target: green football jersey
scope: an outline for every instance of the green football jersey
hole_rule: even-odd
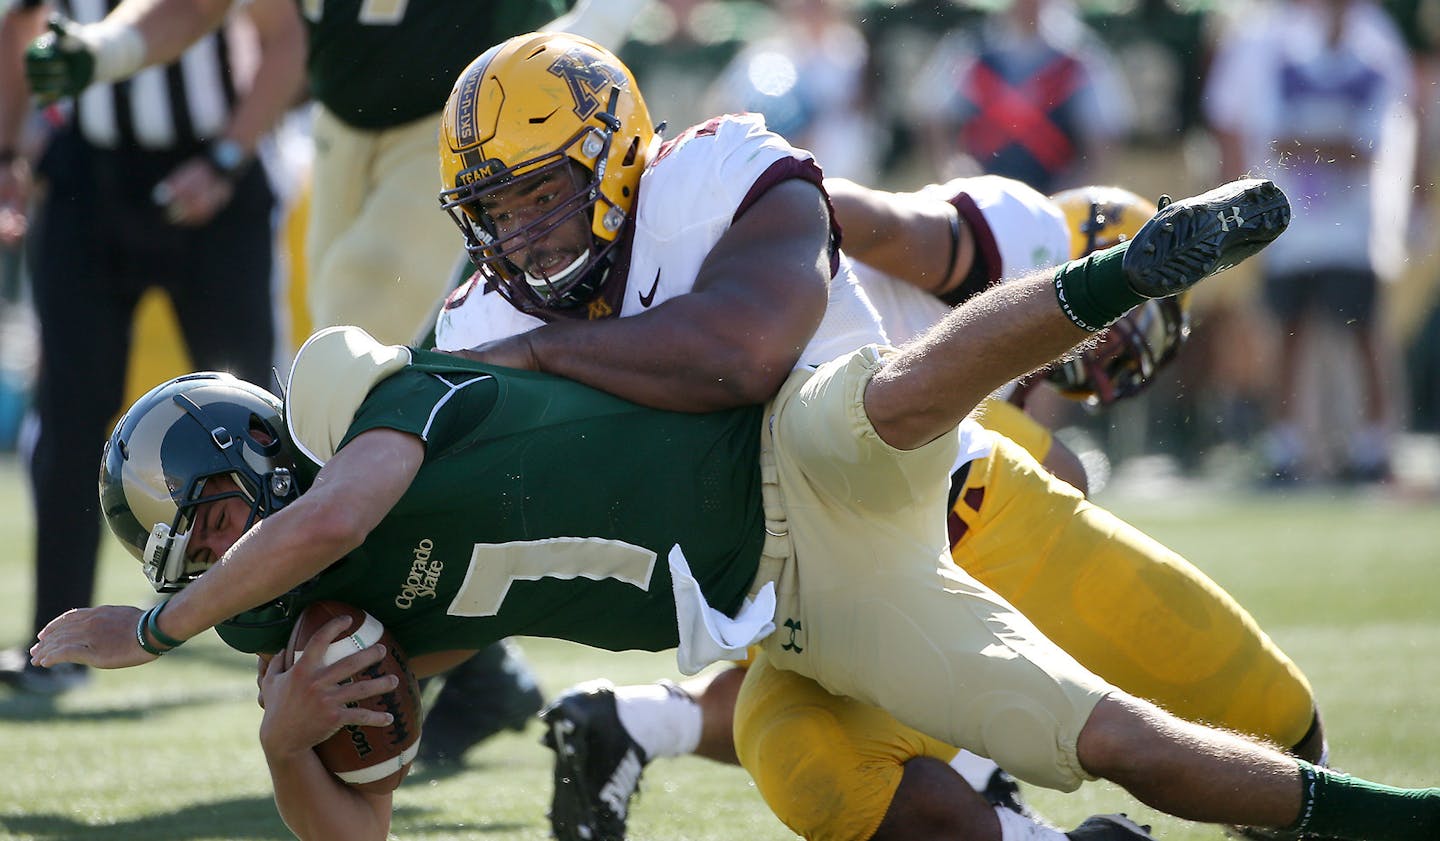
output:
[[[489,47],[512,36],[533,31],[563,13],[567,4],[555,0],[336,0],[297,0],[308,29],[308,73],[312,96],[349,125],[361,129],[384,129],[440,112],[459,73]]]
[[[425,459],[413,483],[364,544],[305,588],[300,603],[330,598],[360,606],[386,625],[410,654],[479,647],[507,636],[547,636],[613,650],[675,648],[678,632],[667,557],[678,544],[710,605],[733,616],[755,576],[764,536],[758,461],[760,406],[703,415],[651,410],[558,377],[487,366],[443,354],[415,351],[409,365],[376,385],[359,406],[340,446],[369,429],[390,428],[416,434],[426,442]],[[288,626],[276,625],[268,639],[220,628],[222,638],[241,650],[274,650],[283,645]]]

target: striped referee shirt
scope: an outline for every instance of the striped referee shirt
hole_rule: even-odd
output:
[[[126,81],[89,86],[75,101],[75,116],[80,132],[91,144],[104,148],[142,148],[152,150],[191,150],[220,135],[227,125],[237,97],[236,84],[237,74],[253,75],[257,51],[247,48],[241,28],[229,22],[218,31],[199,40],[172,64],[145,68]],[[56,9],[80,23],[99,22],[120,0],[55,0]],[[26,0],[25,6],[38,6],[43,0]]]

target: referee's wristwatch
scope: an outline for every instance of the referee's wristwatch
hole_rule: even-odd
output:
[[[227,138],[221,138],[212,141],[206,146],[205,157],[210,166],[223,178],[233,181],[239,178],[251,163],[251,158],[237,141]]]

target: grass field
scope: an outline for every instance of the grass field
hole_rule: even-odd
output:
[[[1179,491],[1158,504],[1120,497],[1102,501],[1195,561],[1240,598],[1311,676],[1325,710],[1336,763],[1354,772],[1403,785],[1440,784],[1440,727],[1435,723],[1440,682],[1440,504],[1318,494],[1289,497]],[[258,722],[252,662],[205,636],[155,665],[98,675],[87,687],[50,703],[0,690],[0,738],[9,771],[0,772],[0,837],[7,839],[145,839],[149,841],[289,838],[274,810],[255,734]],[[472,752],[463,772],[443,778],[411,777],[398,794],[394,836],[406,839],[544,839],[549,792],[549,752],[537,745],[538,724],[527,732],[502,736]],[[632,839],[765,841],[791,837],[767,811],[740,770],[689,759],[657,762],[649,769],[631,821]],[[0,643],[9,644],[24,636],[30,608],[30,526],[28,506],[14,463],[0,460],[0,545],[11,547],[0,562]],[[550,692],[600,674],[624,682],[676,676],[669,655],[611,655],[537,639],[524,644]],[[1154,824],[1159,838],[1219,839],[1220,830],[1161,820],[1110,786],[1095,784],[1069,796],[1031,790],[1030,801],[1059,824],[1070,826],[1091,812],[1124,810]],[[151,596],[134,562],[117,549],[108,548],[102,564],[101,599],[145,605]]]

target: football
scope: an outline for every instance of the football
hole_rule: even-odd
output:
[[[344,726],[314,748],[320,760],[341,781],[358,789],[374,793],[392,792],[405,777],[417,752],[421,730],[421,699],[419,685],[409,667],[406,655],[390,633],[378,620],[359,608],[336,601],[319,601],[306,607],[296,622],[283,655],[283,664],[288,670],[304,652],[305,644],[324,624],[337,617],[348,617],[352,621],[344,636],[332,643],[324,653],[324,662],[329,664],[378,642],[385,644],[387,656],[361,673],[366,679],[391,674],[399,675],[400,682],[394,690],[359,702],[362,707],[391,713],[394,721],[386,727]]]

